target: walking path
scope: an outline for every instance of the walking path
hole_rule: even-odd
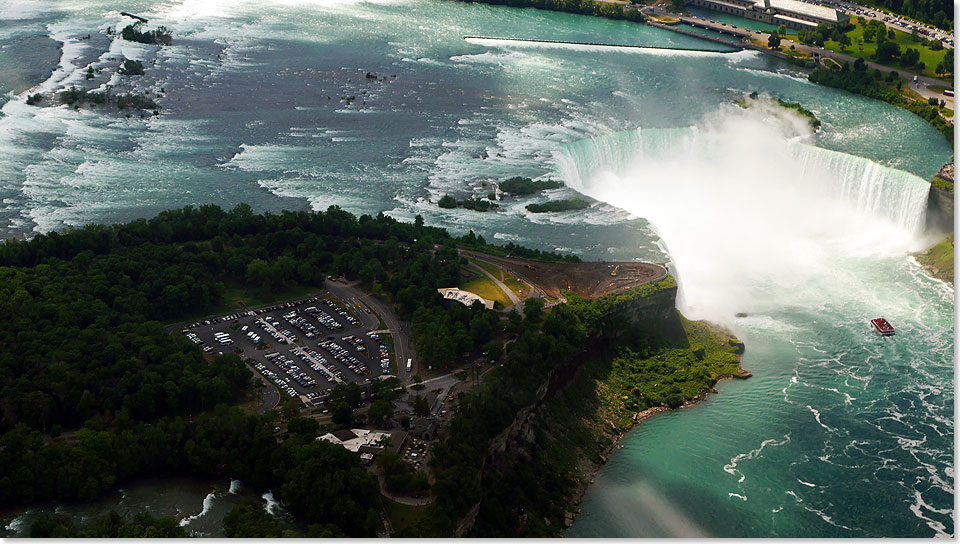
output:
[[[521,302],[518,296],[500,280],[478,265],[471,261],[468,261],[471,268],[481,273],[492,280],[508,297],[510,299],[512,306],[518,306]]]

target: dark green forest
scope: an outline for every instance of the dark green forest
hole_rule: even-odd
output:
[[[252,390],[251,374],[235,354],[208,359],[178,334],[169,334],[163,324],[218,309],[228,289],[282,289],[298,285],[319,285],[328,274],[357,278],[394,303],[401,317],[413,320],[415,339],[441,338],[433,344],[442,354],[484,349],[497,329],[495,314],[476,308],[443,309],[437,287],[457,284],[460,264],[457,246],[540,259],[562,259],[557,255],[513,246],[491,246],[472,232],[458,238],[418,221],[405,224],[383,215],[356,217],[334,206],[327,211],[258,215],[242,204],[229,212],[215,206],[189,207],[120,225],[97,225],[0,244],[0,306],[5,314],[0,330],[0,505],[24,505],[38,500],[87,500],[131,478],[172,473],[236,477],[257,489],[272,489],[292,513],[308,524],[334,525],[350,536],[373,535],[376,525],[377,484],[344,449],[293,437],[277,448],[270,417],[247,416],[225,406],[246,399]]]
[[[659,335],[654,331],[639,328],[624,337],[630,339],[613,342],[601,332],[607,328],[601,314],[611,308],[606,299],[592,301],[578,298],[578,304],[559,305],[544,313],[541,299],[528,299],[523,317],[513,311],[504,324],[504,332],[513,339],[499,358],[501,364],[485,378],[482,388],[461,398],[446,438],[434,447],[431,464],[437,478],[432,490],[437,499],[420,523],[395,536],[438,536],[451,534],[459,521],[478,500],[484,499],[475,528],[477,536],[514,536],[518,517],[515,508],[501,503],[502,497],[512,496],[509,502],[515,503],[517,497],[534,492],[546,502],[562,500],[570,482],[561,474],[545,469],[530,476],[536,490],[526,489],[517,481],[501,481],[494,476],[491,481],[481,468],[495,457],[488,457],[490,441],[512,423],[519,410],[535,402],[537,393],[552,371],[557,371],[568,363],[630,345],[638,352],[647,353],[657,347]],[[673,279],[644,287],[637,296],[646,296],[658,291],[675,287]],[[631,296],[625,293],[617,302],[631,301]],[[554,533],[549,531],[535,536],[548,536]]]

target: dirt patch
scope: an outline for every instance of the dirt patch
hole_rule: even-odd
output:
[[[461,254],[469,258],[492,263],[519,278],[534,285],[551,298],[561,298],[561,290],[569,290],[589,299],[594,299],[663,279],[668,273],[663,266],[651,263],[625,262],[583,262],[579,263],[557,262],[549,262],[518,258],[500,257],[469,250],[461,250]]]

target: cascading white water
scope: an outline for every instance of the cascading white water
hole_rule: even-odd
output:
[[[842,261],[920,249],[926,241],[922,233],[929,184],[921,178],[859,157],[819,148],[803,142],[808,131],[805,120],[787,112],[759,105],[746,110],[729,106],[693,128],[644,128],[576,142],[567,146],[555,156],[559,176],[574,189],[648,219],[663,238],[681,282],[681,308],[691,316],[727,322],[736,312],[786,304],[806,305],[804,300],[819,299],[839,290],[838,296],[858,288],[854,279],[836,280],[844,275]]]

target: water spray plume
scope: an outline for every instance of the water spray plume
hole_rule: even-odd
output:
[[[559,172],[572,188],[649,220],[665,242],[681,288],[678,304],[688,317],[730,323],[737,312],[763,312],[811,299],[843,299],[859,288],[854,278],[842,278],[840,261],[919,250],[929,241],[922,233],[929,184],[916,176],[851,155],[822,149],[807,142],[810,132],[806,119],[772,107],[756,105],[746,110],[728,105],[693,127],[639,129],[569,144],[557,157]]]

